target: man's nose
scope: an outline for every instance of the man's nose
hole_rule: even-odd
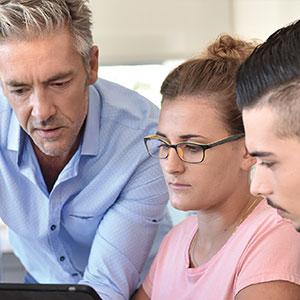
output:
[[[56,109],[54,104],[52,100],[48,97],[47,96],[45,91],[41,90],[39,91],[35,91],[31,96],[31,100],[32,110],[31,114],[36,120],[43,121],[47,120],[56,113]]]
[[[266,197],[273,193],[272,184],[272,180],[270,177],[268,170],[264,167],[259,165],[255,165],[252,173],[251,184],[250,189],[252,194],[256,196],[261,195],[265,197]]]

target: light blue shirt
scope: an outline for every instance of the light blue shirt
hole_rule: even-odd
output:
[[[139,275],[144,265],[159,225],[163,219],[168,196],[167,191],[158,161],[148,157],[143,142],[143,136],[155,132],[159,112],[157,108],[146,99],[134,92],[104,80],[98,80],[96,84],[90,87],[88,115],[82,140],[78,150],[60,174],[50,194],[46,186],[29,138],[20,127],[15,115],[2,96],[0,107],[0,196],[0,216],[10,229],[10,240],[14,251],[28,272],[40,283],[82,283],[92,285],[104,299],[128,299],[130,294],[134,291],[140,279]]]

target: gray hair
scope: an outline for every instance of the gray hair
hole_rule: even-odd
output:
[[[67,27],[72,35],[74,40],[74,44],[75,48],[87,63],[89,55],[93,42],[91,30],[91,11],[87,4],[88,0],[0,0],[0,41],[12,39],[18,39],[22,40],[34,37],[42,36],[46,33],[50,33],[60,28]]]

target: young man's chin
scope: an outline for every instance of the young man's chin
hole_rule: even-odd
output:
[[[300,233],[300,221],[299,217],[297,218],[296,219],[294,215],[285,214],[280,216],[284,219],[285,219],[291,223],[292,224],[296,231]]]
[[[294,228],[295,226],[296,231],[300,233],[300,222],[296,222],[298,223],[294,224]]]
[[[292,222],[292,224],[296,230],[296,231],[300,233],[300,222],[298,219],[297,222]]]

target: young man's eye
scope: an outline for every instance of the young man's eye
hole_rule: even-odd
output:
[[[267,162],[263,161],[259,163],[260,165],[265,167],[268,168],[272,168],[270,167],[274,166],[275,162]]]

